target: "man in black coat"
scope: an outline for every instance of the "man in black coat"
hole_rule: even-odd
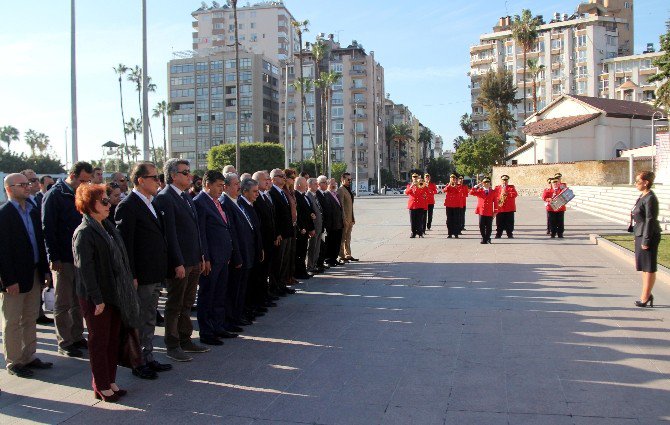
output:
[[[199,226],[205,259],[205,269],[199,281],[197,319],[199,326],[200,340],[203,344],[214,345],[222,345],[220,338],[234,338],[237,334],[227,332],[225,319],[226,313],[225,299],[229,280],[229,266],[240,268],[242,263],[237,242],[233,237],[233,222],[224,211],[218,199],[223,192],[223,186],[224,176],[218,171],[209,170],[203,177],[204,188],[194,199],[194,203],[198,212]]]
[[[315,237],[314,215],[311,203],[306,196],[307,184],[305,177],[297,177],[294,184],[295,188],[294,194],[296,198],[297,216],[297,235],[296,240],[295,271],[295,277],[299,279],[308,279],[312,276],[307,273],[306,264],[307,250],[309,238]]]
[[[251,279],[254,270],[258,269],[264,260],[264,254],[260,220],[254,209],[254,205],[259,195],[258,183],[250,177],[242,181],[240,190],[241,194],[237,200],[238,206],[247,219],[253,233],[251,240],[253,245],[253,251],[250,250],[251,257],[248,263],[250,266],[246,287],[244,292],[238,294],[237,304],[244,308],[243,316],[247,321],[252,321],[259,315],[263,313],[256,311],[255,305],[251,306],[250,299],[247,295],[250,291],[255,297],[259,290],[257,287],[261,282]]]
[[[167,298],[165,310],[165,342],[167,350],[167,356],[177,361],[189,361],[193,358],[186,353],[200,353],[209,351],[209,348],[194,343],[191,339],[193,328],[190,316],[191,310],[195,302],[198,281],[201,273],[204,269],[204,260],[199,231],[197,212],[187,191],[191,184],[191,175],[188,161],[172,158],[167,161],[164,167],[164,171],[168,185],[156,196],[155,203],[159,208],[159,214],[163,215],[168,245],[168,261]]]
[[[272,302],[269,298],[269,287],[270,267],[272,263],[276,248],[280,245],[281,238],[277,232],[275,225],[275,213],[273,205],[268,192],[272,184],[269,174],[265,171],[259,171],[253,174],[253,179],[258,181],[259,195],[254,204],[254,209],[259,219],[261,231],[264,257],[263,261],[257,264],[252,270],[250,279],[254,282],[254,287],[259,292],[252,292],[250,295],[250,303],[255,305],[257,311],[262,313],[266,311],[265,307],[272,306]]]
[[[55,291],[54,317],[58,344],[58,353],[72,357],[79,357],[83,355],[80,349],[87,348],[87,343],[83,336],[83,318],[75,289],[75,279],[73,259],[72,242],[74,231],[82,223],[82,216],[75,208],[75,191],[80,184],[90,184],[94,168],[87,162],[77,162],[72,167],[66,179],[58,181],[45,195],[42,206],[42,223],[48,261],[51,267]]]
[[[328,199],[328,226],[326,241],[327,246],[326,251],[326,263],[330,266],[338,266],[342,264],[337,258],[339,254],[341,243],[343,227],[343,212],[342,207],[336,193],[337,189],[337,181],[332,177],[328,182],[327,189],[322,191],[324,198]]]
[[[39,314],[39,301],[42,287],[48,268],[40,221],[37,208],[28,200],[30,195],[30,182],[23,174],[10,174],[4,178],[4,186],[9,200],[0,209],[0,309],[3,319],[2,335],[4,352],[7,370],[9,374],[21,377],[29,377],[33,375],[32,369],[41,369],[50,368],[53,364],[44,362],[35,357],[37,344],[36,329],[36,320]]]
[[[282,188],[285,183],[285,175],[283,169],[273,169],[270,174],[272,181],[272,186],[269,190],[271,200],[274,206],[275,214],[275,227],[278,234],[281,238],[279,246],[275,248],[273,260],[271,268],[271,282],[274,282],[273,291],[280,295],[295,292],[292,288],[287,288],[281,280],[281,265],[285,261],[284,257],[289,255],[288,248],[288,240],[294,236],[294,231],[291,213],[290,203]]]
[[[132,171],[131,178],[135,187],[117,206],[114,219],[123,238],[140,303],[140,325],[138,329],[142,351],[143,365],[134,369],[133,374],[144,379],[155,379],[158,372],[169,370],[173,367],[168,364],[162,364],[155,360],[153,354],[153,341],[156,324],[156,311],[162,285],[167,276],[168,264],[168,249],[162,221],[152,201],[158,189],[158,174],[156,166],[150,162],[138,162]]]

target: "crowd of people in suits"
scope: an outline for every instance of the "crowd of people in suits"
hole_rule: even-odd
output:
[[[155,358],[153,341],[156,326],[165,321],[164,342],[169,359],[180,362],[192,361],[192,354],[210,351],[209,346],[222,346],[224,339],[236,337],[284,296],[296,293],[295,284],[356,259],[351,254],[351,233],[355,222],[350,173],[343,173],[341,180],[297,174],[293,169],[278,169],[239,175],[232,165],[222,171],[210,170],[194,180],[187,160],[168,159],[162,174],[152,162],[137,162],[129,178],[121,173],[113,173],[110,183],[104,184],[102,171],[85,162],[74,163],[66,178],[55,181],[47,176],[38,179],[32,170],[5,176],[4,185],[9,201],[0,207],[0,301],[3,320],[3,346],[8,374],[31,378],[36,370],[52,368],[53,364],[36,358],[36,324],[54,322],[59,354],[79,358],[88,349],[95,397],[112,403],[127,393],[116,385],[117,365],[131,367],[133,375],[146,379],[156,379],[159,373],[173,369],[171,364],[161,363]],[[41,289],[52,284],[55,288],[54,319],[47,318],[42,311]],[[199,343],[195,341],[191,314],[196,302]],[[163,287],[167,292],[163,317],[157,312]],[[88,340],[84,336],[84,322],[88,331]]]

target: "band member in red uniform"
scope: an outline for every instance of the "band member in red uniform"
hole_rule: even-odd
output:
[[[546,215],[546,234],[549,235],[551,234],[551,227],[549,210],[547,208]],[[552,183],[553,177],[549,177],[547,180],[547,188],[545,189],[551,189],[552,187]],[[545,201],[545,206],[548,206],[548,202]],[[543,195],[539,196],[544,200],[544,199]]]
[[[478,199],[478,201],[475,213],[479,215],[479,226],[482,239],[481,244],[491,243],[492,226],[493,218],[496,216],[498,208],[497,201],[497,192],[490,187],[490,179],[487,177],[483,179],[481,184],[474,187],[470,191],[470,195],[475,195]]]
[[[462,193],[456,182],[457,176],[454,174],[450,174],[450,183],[443,188],[443,192],[445,196],[444,206],[446,207],[446,221],[448,232],[448,239],[453,237],[457,238],[461,230],[460,223],[461,223],[459,215],[462,203]]]
[[[426,194],[428,205],[427,213],[424,222],[424,229],[430,230],[431,229],[435,200],[434,196],[438,193],[437,186],[433,183],[432,183],[430,174],[426,173],[424,174]]]
[[[554,178],[558,179],[559,187],[561,190],[567,189],[567,184],[563,182],[562,181],[562,174],[560,173],[556,173],[554,176]]]
[[[518,195],[514,185],[508,184],[509,179],[509,175],[501,175],[501,184],[495,187],[498,196],[496,201],[498,206],[498,212],[496,216],[496,234],[495,238],[501,238],[503,232],[505,232],[508,238],[513,238],[514,224],[514,217],[516,209],[515,199]]]
[[[464,182],[464,177],[459,175],[457,184],[461,192],[461,206],[459,209],[459,219],[460,223],[458,234],[461,234],[465,229],[465,225],[466,207],[468,194],[470,189]]]
[[[551,183],[552,187],[548,189],[545,189],[542,196],[546,203],[546,210],[548,211],[550,223],[550,230],[551,238],[559,237],[557,238],[563,238],[564,228],[564,214],[566,210],[565,204],[554,211],[550,203],[552,199],[561,193],[565,189],[561,189],[560,184],[558,179],[554,178]]]
[[[426,224],[428,209],[428,200],[427,187],[425,181],[422,176],[419,176],[418,181],[418,189],[420,216],[420,227],[421,231],[420,236],[421,238],[426,232]]]
[[[422,213],[422,207],[420,198],[422,194],[418,186],[418,174],[413,174],[411,183],[407,185],[405,192],[408,197],[408,202],[407,207],[410,213],[411,234],[410,238],[415,238],[416,236],[423,237],[421,232],[422,228],[422,222],[420,221]]]

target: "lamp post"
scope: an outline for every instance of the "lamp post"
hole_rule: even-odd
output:
[[[289,64],[288,59],[285,63],[285,91],[284,114],[284,147],[285,151],[284,166],[285,169],[288,169],[289,165],[289,156],[288,134],[288,80],[288,76]],[[291,154],[292,152],[292,145],[291,147]]]
[[[358,152],[357,129],[357,123],[356,119],[358,112],[359,108],[359,104],[355,102],[354,119],[354,147],[355,179],[356,184],[355,191],[357,197],[358,195],[359,188],[358,159]]]

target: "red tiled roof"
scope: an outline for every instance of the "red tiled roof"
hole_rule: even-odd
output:
[[[626,118],[651,119],[653,114],[658,110],[649,104],[638,102],[614,99],[602,98],[574,95],[567,95],[570,97],[587,104],[606,113],[607,117]]]
[[[523,127],[522,130],[526,135],[541,136],[555,133],[573,128],[590,121],[602,114],[600,113],[595,113],[593,114],[589,114],[565,117],[540,120],[535,122],[530,123]]]

